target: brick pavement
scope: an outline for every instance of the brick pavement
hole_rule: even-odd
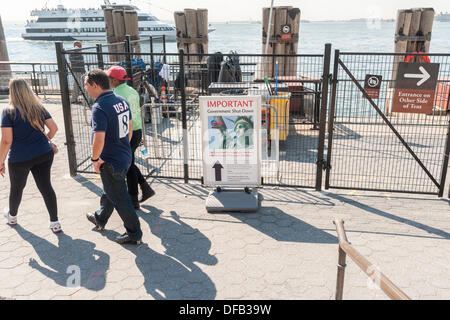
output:
[[[138,212],[144,234],[143,243],[140,247],[118,245],[112,239],[124,230],[120,218],[114,213],[104,233],[96,232],[84,213],[98,209],[101,184],[98,175],[79,175],[73,178],[69,176],[66,149],[61,147],[53,165],[52,178],[58,198],[59,216],[65,233],[55,236],[48,227],[48,215],[43,201],[31,177],[25,190],[19,214],[19,225],[12,227],[0,222],[0,297],[14,299],[312,299],[334,299],[338,251],[336,232],[332,222],[335,217],[344,218],[348,239],[355,247],[413,299],[450,299],[450,235],[449,200],[426,196],[336,190],[319,192],[301,189],[265,188],[261,191],[263,197],[262,206],[258,213],[210,214],[205,211],[205,201],[208,191],[196,183],[185,184],[180,181],[155,180],[151,183],[157,193]],[[344,289],[344,299],[388,299],[381,291],[373,286],[362,271],[348,258]],[[46,103],[47,107],[61,127],[55,141],[62,147],[65,140],[61,106],[56,103]],[[9,186],[8,176],[0,181],[0,208],[7,206]],[[78,273],[80,277],[79,287],[70,287],[76,283]]]

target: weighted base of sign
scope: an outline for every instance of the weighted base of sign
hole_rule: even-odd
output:
[[[255,212],[259,210],[260,204],[259,195],[257,191],[246,192],[242,190],[223,190],[219,192],[217,191],[210,192],[208,197],[206,201],[206,206],[207,212]]]

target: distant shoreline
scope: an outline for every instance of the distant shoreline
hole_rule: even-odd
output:
[[[371,20],[371,18],[357,18],[359,19],[337,20],[312,20],[302,19],[299,21],[306,23],[314,23],[321,22],[319,23],[328,22],[364,22],[368,20]],[[231,21],[209,21],[209,23],[220,24],[261,24],[261,21],[254,20],[244,21],[233,21],[229,20]],[[3,20],[3,23],[12,24],[25,24],[26,20],[22,21],[16,20],[7,21],[9,20]],[[382,19],[379,21],[384,22],[395,22],[395,19]],[[161,22],[174,24],[174,21],[165,20],[161,20]]]

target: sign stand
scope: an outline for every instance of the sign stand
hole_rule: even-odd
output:
[[[206,212],[255,212],[259,210],[260,204],[260,198],[257,189],[261,182],[261,96],[201,96],[200,101],[200,110],[202,122],[202,133],[203,175],[204,185],[214,187],[214,191],[210,192],[206,202]]]
[[[245,212],[243,213],[257,212],[260,207],[260,197],[258,192],[256,188],[252,189],[246,187],[242,190],[243,189],[225,189],[221,187],[217,187],[215,190],[210,192],[206,201],[206,208],[207,212]]]

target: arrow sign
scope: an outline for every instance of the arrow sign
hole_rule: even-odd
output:
[[[419,70],[422,73],[420,74],[413,74],[409,73],[404,75],[405,78],[412,78],[421,79],[417,84],[417,86],[421,86],[424,83],[429,79],[431,78],[431,76],[422,65],[421,67],[420,65]]]
[[[222,179],[221,172],[224,167],[221,165],[219,161],[217,161],[212,168],[216,169],[215,170],[215,180],[218,181],[222,181]]]

